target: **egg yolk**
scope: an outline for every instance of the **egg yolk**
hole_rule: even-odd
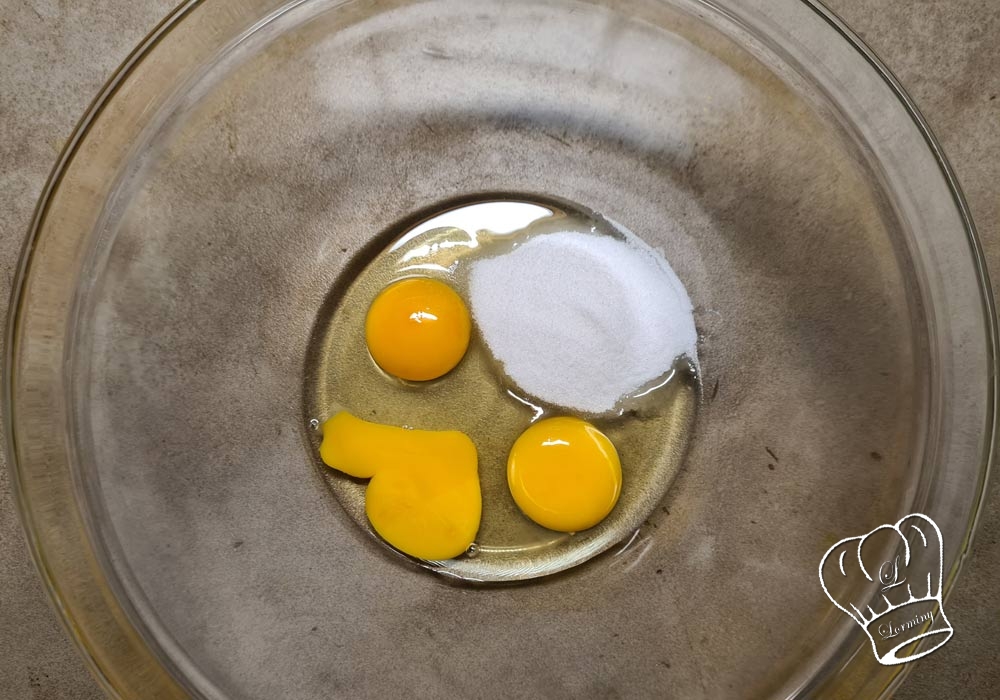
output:
[[[366,342],[373,359],[386,372],[405,380],[424,381],[440,377],[455,367],[465,354],[469,343],[471,324],[468,309],[457,293],[445,283],[427,278],[410,278],[393,283],[380,292],[369,308],[365,324]]]
[[[448,559],[462,554],[473,543],[480,524],[482,505],[476,448],[468,436],[458,431],[435,431],[415,430],[364,421],[346,412],[339,412],[323,424],[320,455],[324,463],[353,477],[370,478],[365,497],[366,514],[376,532],[393,547],[416,558],[431,560]]]
[[[558,417],[540,421],[523,432],[515,442],[509,455],[507,472],[509,489],[518,506],[527,517],[546,528],[566,532],[577,532],[594,526],[606,517],[614,507],[620,494],[622,478],[620,461],[616,450],[609,438],[592,425],[578,418]]]

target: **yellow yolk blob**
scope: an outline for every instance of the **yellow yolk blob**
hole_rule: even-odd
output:
[[[433,431],[415,430],[367,422],[346,412],[339,412],[323,424],[320,454],[324,463],[351,476],[371,479],[366,490],[366,513],[375,531],[393,547],[416,558],[431,560],[448,559],[462,554],[473,543],[480,524],[482,506],[476,447],[466,435],[457,431]]]
[[[386,372],[405,380],[424,381],[440,377],[455,367],[465,354],[469,343],[471,325],[469,312],[459,295],[445,283],[427,278],[410,278],[393,283],[380,292],[369,308],[365,324],[366,341],[373,359]]]
[[[514,443],[508,459],[508,486],[517,505],[527,517],[546,528],[564,532],[577,532],[594,526],[606,517],[614,507],[620,494],[622,478],[620,461],[616,449],[607,436],[590,424],[578,418],[558,417],[540,421],[524,431]]]

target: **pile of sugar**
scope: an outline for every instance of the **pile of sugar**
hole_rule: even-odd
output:
[[[685,355],[695,364],[697,337],[690,300],[681,281],[661,255],[631,235],[626,242],[606,236],[572,232],[558,232],[534,237],[507,254],[474,262],[469,277],[472,313],[489,348],[509,378],[526,394],[548,404],[590,413],[604,413],[614,409],[619,400],[668,373],[677,358]]]

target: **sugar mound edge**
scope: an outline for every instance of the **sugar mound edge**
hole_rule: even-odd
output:
[[[664,257],[628,232],[625,242],[608,236],[567,231],[537,235],[507,254],[476,261],[470,268],[469,287],[472,314],[490,351],[513,383],[531,397],[551,405],[596,414],[612,411],[620,400],[667,373],[679,357],[685,356],[697,366],[697,336],[690,299],[683,285]]]

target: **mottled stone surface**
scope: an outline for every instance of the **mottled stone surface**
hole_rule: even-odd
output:
[[[1000,50],[995,39],[1000,33],[1000,4],[978,0],[956,0],[952,2],[869,2],[865,0],[831,0],[828,4],[869,43],[894,72],[922,110],[954,167],[976,221],[992,276],[994,293],[1000,276],[1000,68]],[[920,700],[958,696],[974,698],[995,698],[1000,687],[1000,596],[996,582],[1000,564],[1000,491],[994,464],[993,477],[972,555],[945,609],[956,631],[953,639],[939,651],[919,661],[895,697],[907,700]]]
[[[0,6],[0,282],[0,307],[5,318],[10,288],[22,242],[39,195],[48,174],[75,125],[112,71],[175,3],[170,0],[133,3],[99,0],[74,3],[51,0],[5,0]],[[0,471],[0,693],[4,698],[43,700],[92,700],[103,696],[66,636],[28,556],[10,490],[6,464]]]
[[[4,274],[0,300],[5,304],[21,238],[46,175],[75,122],[112,69],[171,6],[164,2],[125,3],[111,0],[75,3],[0,1],[0,150],[0,269]],[[838,0],[830,4],[869,41],[901,78],[925,113],[950,156],[968,196],[993,269],[1000,270],[1000,202],[996,185],[1000,171],[995,159],[1000,140],[1000,82],[1000,54],[994,40],[1000,30],[1000,11],[986,2],[908,3],[897,0],[876,5],[855,0]],[[100,696],[49,607],[26,554],[3,469],[0,475],[0,684],[6,698],[90,698]],[[994,485],[972,558],[946,609],[956,630],[956,638],[940,651],[917,664],[898,696],[911,699],[962,696],[973,698],[993,697],[1000,678],[1000,617],[994,573],[1000,565],[998,490]]]

